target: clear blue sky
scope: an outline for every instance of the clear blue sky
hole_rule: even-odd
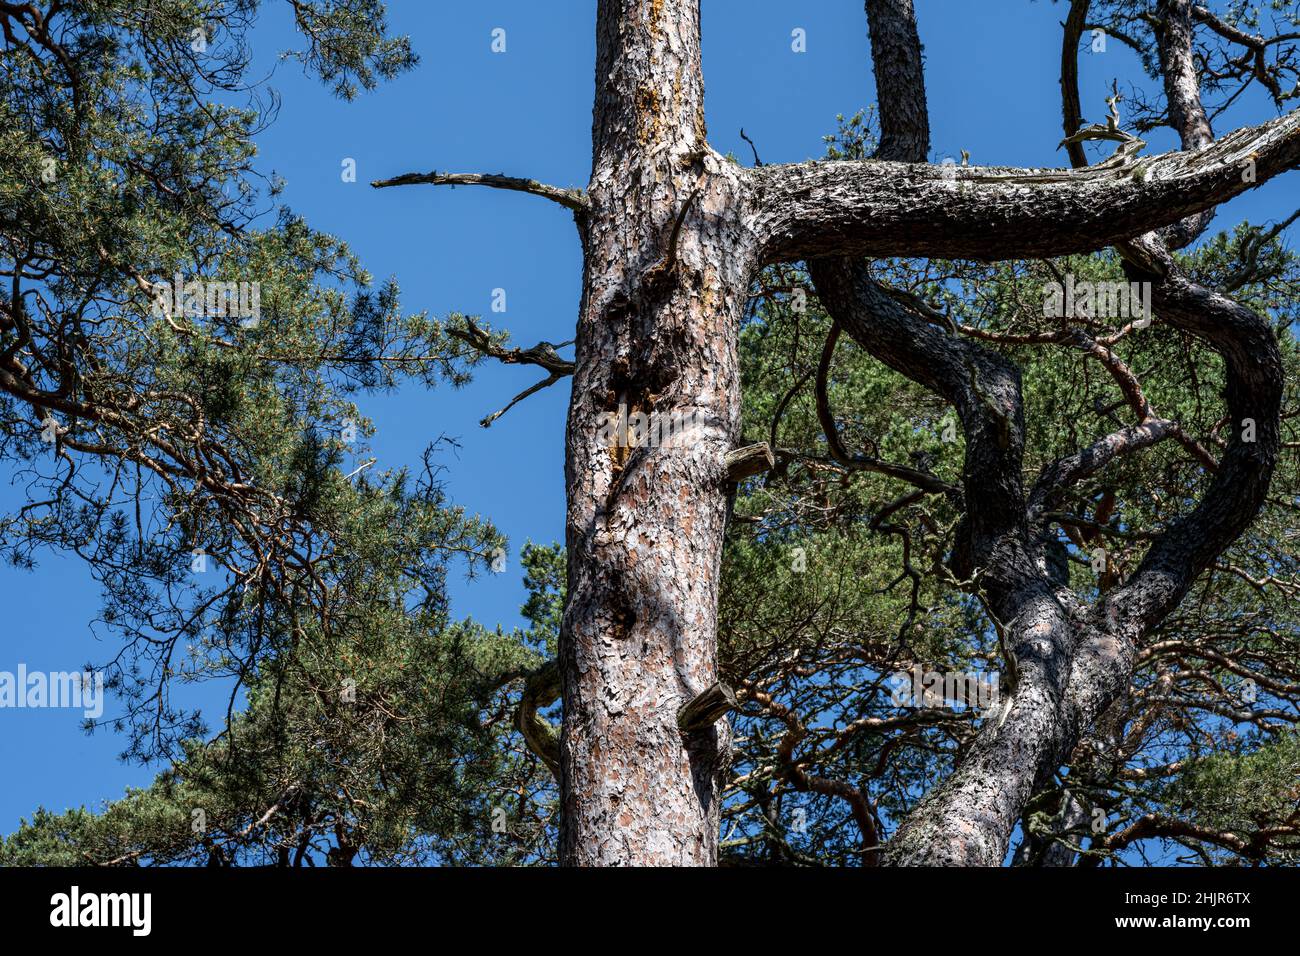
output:
[[[280,63],[271,83],[284,97],[278,120],[258,141],[262,167],[287,179],[284,200],[316,227],[347,239],[376,277],[397,276],[408,308],[485,315],[524,344],[571,339],[578,301],[581,256],[569,214],[538,198],[487,190],[416,187],[374,191],[368,181],[414,170],[499,171],[564,185],[583,186],[589,170],[595,2],[521,0],[389,0],[393,31],[409,34],[423,62],[412,73],[348,104],[334,100],[292,62]],[[461,391],[411,389],[362,401],[379,428],[373,447],[382,467],[417,463],[421,448],[442,433],[463,444],[447,475],[452,500],[495,521],[511,540],[508,572],[452,585],[454,614],[513,627],[523,595],[516,554],[524,542],[563,539],[563,429],[567,383],[536,395],[485,431],[476,422],[539,377],[538,370],[486,365],[471,386]],[[704,50],[709,138],[714,147],[750,161],[738,131],[743,125],[768,163],[818,157],[839,113],[849,114],[875,101],[862,0],[704,0]],[[1058,76],[1062,6],[1042,0],[916,0],[926,61],[935,160],[969,150],[975,163],[1062,166]],[[118,763],[121,742],[106,730],[88,738],[79,731],[80,713],[54,710],[0,710],[0,832],[8,833],[39,804],[55,810],[117,797],[126,785],[146,785],[156,770]],[[0,670],[71,670],[114,653],[117,645],[89,628],[99,606],[97,590],[79,561],[48,554],[34,573],[0,568],[0,606],[6,609]],[[1293,172],[1224,207],[1216,225],[1281,218],[1300,206],[1300,174]],[[1105,54],[1080,58],[1085,117],[1100,121],[1111,78],[1140,79],[1136,59],[1113,41]],[[293,45],[288,5],[269,0],[252,37],[255,56],[269,67],[278,51]],[[1219,132],[1275,115],[1263,98],[1250,94],[1216,123]],[[508,313],[489,313],[494,288],[507,290]],[[792,53],[790,35],[797,26],[807,31],[807,53]],[[507,53],[491,53],[491,30],[507,30]],[[1172,135],[1151,134],[1149,153],[1174,147]],[[343,159],[357,160],[357,183],[341,182]],[[0,505],[13,499],[7,470],[0,485]]]

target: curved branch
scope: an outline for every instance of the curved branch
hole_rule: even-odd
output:
[[[881,136],[875,157],[883,160],[924,161],[929,152],[930,136],[928,110],[920,46],[912,0],[866,0],[865,5],[868,20],[873,68],[877,91]]]
[[[517,394],[503,407],[480,420],[479,425],[484,428],[489,428],[495,421],[503,416],[519,403],[536,393],[560,381],[564,376],[557,373],[553,373],[546,378],[541,380]]]
[[[464,317],[464,327],[452,326],[447,327],[447,334],[462,341],[484,356],[496,359],[505,364],[526,364],[538,366],[558,377],[572,375],[574,371],[574,362],[562,358],[556,351],[557,346],[545,340],[528,349],[506,349],[495,341],[489,331],[479,326],[469,317]],[[573,343],[565,342],[557,347],[563,347]]]
[[[1101,470],[1113,460],[1151,446],[1171,436],[1178,427],[1174,422],[1149,415],[1138,423],[1120,428],[1073,454],[1056,460],[1045,466],[1030,496],[1028,508],[1031,522],[1037,522],[1049,516],[1049,510],[1058,503],[1069,486]]]
[[[1171,839],[1191,839],[1215,845],[1250,858],[1258,858],[1258,852],[1252,852],[1252,845],[1230,831],[1221,831],[1188,822],[1147,813],[1122,830],[1096,841],[1095,852],[1112,852],[1120,850],[1139,840],[1160,837]]]
[[[543,341],[528,349],[506,349],[496,341],[488,331],[479,327],[470,317],[464,317],[464,327],[448,326],[447,334],[464,342],[480,354],[507,364],[525,364],[538,366],[550,373],[547,378],[541,380],[519,393],[501,409],[480,420],[480,426],[486,429],[521,401],[574,373],[574,363],[561,357],[552,343]],[[561,343],[561,347],[572,343]]]
[[[763,261],[774,262],[838,255],[889,257],[912,256],[989,260],[1046,257],[1093,251],[1195,215],[1300,164],[1300,114],[1297,110],[1264,124],[1239,130],[1202,149],[1076,170],[941,166],[879,161],[808,162],[744,170],[752,208],[750,227],[759,238]]]
[[[825,435],[832,458],[847,469],[876,472],[905,481],[927,492],[956,496],[960,496],[960,489],[927,472],[888,462],[875,457],[850,454],[843,445],[829,401],[827,390],[827,380],[831,362],[841,331],[841,325],[835,320],[827,337],[816,374],[815,389],[816,408],[819,422]]]
[[[561,691],[561,674],[556,660],[550,660],[528,676],[516,715],[516,724],[528,748],[543,761],[556,779],[560,780],[560,734],[556,728],[537,714],[539,710],[551,705],[559,698]]]
[[[554,186],[534,180],[497,174],[442,173],[432,171],[427,173],[410,173],[384,180],[372,181],[371,186],[378,189],[397,186],[423,184],[455,186],[462,185],[479,186],[527,193],[545,198],[580,214],[585,214],[588,208],[588,201],[585,191]]]
[[[1201,444],[1188,434],[1174,421],[1161,418],[1156,414],[1131,369],[1106,345],[1075,327],[1061,334],[1059,341],[1072,344],[1099,361],[1113,377],[1137,419],[1135,423],[1120,428],[1073,454],[1045,464],[1030,495],[1028,507],[1031,524],[1039,521],[1048,510],[1057,506],[1068,486],[1099,471],[1115,459],[1147,448],[1171,436],[1181,444],[1210,472],[1216,472],[1220,464]]]
[[[1203,340],[1223,356],[1227,379],[1226,394],[1231,437],[1212,482],[1195,509],[1174,524],[1154,542],[1133,577],[1110,595],[1107,614],[1118,633],[1140,634],[1151,629],[1178,605],[1196,578],[1246,529],[1264,503],[1281,447],[1281,405],[1284,383],[1282,359],[1275,333],[1266,320],[1249,309],[1188,279],[1156,237],[1149,236],[1126,245],[1122,251],[1156,273],[1152,300],[1162,320]],[[1083,650],[1071,680],[1076,685],[1075,706],[1089,711],[1097,685],[1118,679],[1115,669],[1131,652],[1115,655],[1116,646],[1105,641]]]
[[[1073,0],[1064,27],[1060,81],[1062,96],[1063,126],[1067,151],[1072,167],[1081,168],[1088,165],[1082,142],[1074,138],[1081,126],[1083,120],[1078,89],[1078,48],[1082,34],[1087,27],[1087,18],[1091,0]]]
[[[1153,307],[1163,322],[1194,335],[1218,351],[1224,360],[1227,383],[1225,391],[1232,437],[1210,484],[1196,508],[1155,539],[1134,575],[1095,609],[1092,622],[1072,659],[1064,712],[1064,741],[1076,739],[1130,683],[1138,641],[1177,607],[1194,582],[1246,528],[1264,505],[1281,445],[1281,403],[1285,376],[1276,336],[1266,320],[1249,309],[1192,281],[1176,263],[1168,247],[1199,235],[1209,217],[1203,215],[1184,220],[1174,228],[1117,244],[1133,275],[1153,282]],[[1189,148],[1209,141],[1209,126],[1202,109],[1192,50],[1191,8],[1187,0],[1163,0],[1157,33],[1171,120]],[[1205,155],[1233,136],[1191,155]]]
[[[944,397],[956,407],[967,442],[962,478],[966,504],[951,562],[958,579],[981,596],[999,634],[1013,683],[1001,720],[984,726],[959,770],[906,819],[887,849],[890,863],[986,862],[999,860],[1038,773],[1020,779],[1004,770],[1009,765],[1036,767],[1054,747],[1053,722],[1039,716],[1055,713],[1064,692],[1069,647],[1067,614],[1039,569],[1039,559],[1026,524],[1021,468],[1024,439],[1020,371],[998,353],[958,333],[957,327],[925,306],[876,283],[863,263],[853,258],[813,259],[807,265],[818,295],[830,315],[869,353],[901,374]],[[882,207],[905,218],[918,197],[912,186],[934,173],[935,167],[875,162],[808,165],[791,175],[789,203],[799,216],[825,198],[795,182],[806,174],[815,179],[834,165],[837,176],[874,180],[889,192],[871,200],[868,221]],[[889,245],[859,247],[852,209],[821,236],[814,212],[814,249],[822,242],[844,253],[893,254],[900,239],[911,243],[919,235],[911,225],[886,227]],[[967,228],[988,232],[989,208],[972,214],[970,223],[952,223],[947,207],[956,192],[970,194],[951,180],[958,168],[945,166],[933,214],[950,242]],[[907,14],[906,24],[891,23],[891,31],[906,27],[919,85],[920,43],[909,3],[867,3],[873,37],[881,26],[877,18]],[[918,111],[905,109],[898,84],[881,83],[881,110],[905,119]],[[1022,743],[1016,732],[1021,724],[1043,725],[1047,733]],[[785,227],[779,225],[771,235],[781,244]],[[795,167],[786,167],[766,182],[773,183]],[[824,429],[829,415],[819,394]],[[790,233],[805,229],[792,219]]]

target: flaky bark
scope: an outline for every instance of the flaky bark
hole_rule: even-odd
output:
[[[569,435],[570,601],[565,629],[564,860],[574,863],[708,863],[715,855],[718,773],[726,744],[725,723],[695,740],[683,740],[672,719],[679,707],[713,680],[718,558],[725,512],[719,463],[736,436],[735,330],[744,289],[761,262],[836,253],[1000,258],[1086,251],[1159,227],[1176,227],[1247,187],[1246,160],[1260,183],[1300,160],[1300,116],[1296,113],[1192,152],[1074,172],[924,166],[928,129],[914,16],[908,0],[869,1],[884,135],[878,162],[807,164],[739,172],[719,164],[703,142],[694,3],[644,6],[627,0],[601,6],[595,170],[589,191],[587,271]],[[1238,404],[1272,420],[1245,473],[1227,458],[1208,502],[1153,547],[1141,571],[1102,608],[1083,608],[1067,588],[1049,533],[1021,487],[1022,406],[1018,371],[996,352],[950,334],[873,283],[861,262],[843,258],[809,263],[823,303],[860,346],[955,404],[968,441],[963,476],[966,501],[977,501],[960,528],[954,571],[980,593],[1014,657],[1018,681],[998,720],[988,722],[958,769],[899,829],[886,857],[892,863],[999,863],[1025,805],[1105,707],[1126,687],[1138,638],[1176,605],[1194,578],[1255,514],[1277,444],[1271,366],[1239,387]],[[711,424],[689,451],[635,450],[624,460],[591,442],[596,420],[621,405],[649,413],[701,409]],[[1165,320],[1210,334],[1187,310],[1207,305],[1199,291],[1173,282],[1157,248],[1144,262],[1165,276],[1155,304]],[[1250,328],[1251,348],[1264,348],[1255,322],[1224,301],[1211,310],[1232,320],[1212,342],[1226,349]],[[1169,423],[1146,421],[1110,444],[1139,446],[1157,439]]]
[[[840,321],[863,327],[862,343],[902,373],[937,390],[956,405],[969,443],[964,478],[968,500],[982,503],[963,522],[970,535],[957,543],[957,568],[980,582],[991,612],[1018,662],[1019,681],[998,720],[986,723],[956,771],[907,818],[888,846],[889,863],[997,865],[1004,858],[1012,831],[1033,792],[1047,783],[1081,737],[1127,689],[1139,641],[1179,604],[1198,575],[1244,530],[1263,504],[1278,453],[1282,366],[1277,344],[1267,322],[1249,310],[1191,282],[1179,272],[1162,239],[1154,233],[1122,245],[1137,278],[1153,282],[1154,310],[1162,321],[1197,336],[1220,352],[1226,362],[1228,418],[1257,422],[1256,441],[1248,442],[1235,432],[1202,503],[1155,540],[1135,575],[1093,607],[1085,607],[1052,569],[1050,530],[1042,519],[1042,506],[1069,482],[1103,466],[1114,455],[1149,442],[1167,425],[1149,417],[1076,456],[1048,467],[1024,510],[1018,485],[1022,433],[1018,381],[1004,374],[998,387],[981,395],[1005,411],[1008,430],[996,436],[973,415],[955,359],[963,350],[974,383],[982,364],[996,366],[997,359],[977,345],[936,340],[939,330],[910,323],[896,301],[875,294],[864,277],[830,273],[826,292]],[[1160,37],[1172,115],[1189,150],[1205,145],[1210,134],[1198,96],[1186,90],[1191,37],[1185,4],[1162,4],[1171,32]],[[1172,241],[1186,242],[1203,230],[1209,215],[1193,215],[1166,230]],[[1066,130],[1073,124],[1067,96]]]
[[[824,307],[862,347],[889,366],[954,403],[968,443],[962,475],[966,501],[979,503],[968,509],[959,530],[953,571],[982,595],[1017,662],[1018,683],[997,718],[987,721],[961,764],[938,791],[909,817],[889,845],[886,860],[894,864],[998,864],[1025,804],[1044,774],[1054,768],[1062,744],[1060,712],[1068,676],[1075,627],[1058,593],[1064,583],[1051,577],[1043,542],[1029,531],[1021,475],[1024,430],[1019,371],[994,351],[954,335],[900,305],[874,283],[861,265],[845,260],[819,262],[811,271]]]
[[[585,240],[586,270],[567,443],[569,599],[560,646],[564,685],[562,861],[577,865],[708,865],[716,860],[721,769],[730,743],[726,723],[686,736],[678,727],[677,711],[716,680],[716,620],[721,547],[726,515],[726,456],[735,444],[739,422],[738,325],[755,256],[736,211],[740,172],[711,151],[705,142],[698,6],[693,0],[603,0],[599,5],[594,157]],[[601,422],[619,409],[667,420],[676,413],[696,424],[670,447],[610,448],[600,441]]]
[[[1055,256],[1093,251],[1205,210],[1300,164],[1300,110],[1258,126],[1246,127],[1198,151],[1166,153],[1129,164],[1069,170],[942,166],[875,161],[839,161],[766,166],[749,175],[760,212],[754,224],[762,239],[764,261],[786,261],[838,254],[882,257],[914,256],[994,260]],[[1256,179],[1243,175],[1249,163]]]
[[[1173,228],[1300,162],[1300,112],[1213,141],[1184,138],[1185,152],[1066,171],[926,165],[929,134],[919,45],[911,0],[867,0],[884,136],[875,161],[743,168],[722,159],[705,141],[698,0],[599,0],[592,176],[585,193],[502,175],[418,173],[376,184],[480,184],[538,195],[573,211],[584,245],[584,276],[566,441],[568,597],[560,643],[564,714],[559,757],[562,801],[561,860],[570,865],[707,865],[716,862],[720,793],[730,740],[725,718],[705,726],[728,701],[718,690],[679,720],[683,707],[715,685],[719,561],[727,514],[728,456],[739,440],[738,326],[750,281],[765,263],[807,259],[825,308],[863,349],[954,404],[967,439],[962,491],[971,507],[960,527],[952,568],[985,602],[1018,665],[1018,682],[998,720],[988,721],[960,766],[904,823],[889,846],[894,863],[999,863],[1027,800],[1104,708],[1126,687],[1138,638],[1177,605],[1196,575],[1244,528],[1260,505],[1277,451],[1280,364],[1268,325],[1252,313],[1185,280],[1151,230]],[[1116,457],[1177,433],[1176,425],[1150,416],[1047,470],[1028,496],[1022,486],[1023,420],[1019,373],[1002,355],[948,328],[872,281],[860,256],[931,256],[1002,259],[1085,252],[1122,242],[1134,270],[1156,283],[1155,306],[1161,320],[1205,339],[1228,359],[1230,412],[1258,421],[1257,444],[1230,443],[1205,502],[1154,544],[1137,574],[1098,608],[1082,608],[1064,585],[1061,556],[1043,517],[1054,493]],[[624,416],[689,422],[689,430],[666,445],[609,446],[607,422]],[[555,380],[569,369],[533,349],[512,358],[544,366]],[[1189,62],[1173,36],[1161,57],[1180,76]],[[1204,117],[1185,99],[1182,114],[1193,127]]]
[[[880,140],[875,153],[875,159],[919,163],[926,162],[930,144],[929,117],[919,39],[912,0],[866,0],[873,71],[879,100],[883,105],[879,112]]]
[[[1179,132],[1183,150],[1200,149],[1213,141],[1213,131],[1201,99],[1198,73],[1193,49],[1194,29],[1192,0],[1160,0],[1156,14],[1160,24],[1156,32],[1156,42],[1167,100],[1169,125]],[[1211,208],[1163,230],[1165,242],[1170,248],[1180,248],[1190,243],[1206,228],[1215,214]]]

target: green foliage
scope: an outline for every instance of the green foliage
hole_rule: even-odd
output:
[[[447,503],[433,446],[418,470],[378,470],[365,454],[372,427],[356,402],[359,394],[408,381],[462,383],[476,355],[446,332],[467,320],[404,314],[395,282],[376,284],[341,239],[317,232],[274,200],[279,185],[256,172],[254,136],[275,112],[274,93],[248,77],[248,33],[260,6],[253,0],[100,1],[59,6],[42,20],[37,6],[0,10],[8,40],[0,55],[0,272],[0,456],[27,484],[27,503],[0,518],[0,553],[17,566],[34,567],[44,548],[82,555],[104,592],[102,623],[123,641],[106,670],[124,709],[105,722],[127,736],[126,757],[172,763],[156,782],[97,813],[38,814],[5,847],[10,862],[225,862],[437,858],[482,861],[499,852],[483,835],[492,807],[504,805],[535,765],[511,751],[503,688],[540,663],[527,638],[448,621],[446,578],[457,567],[475,575],[504,540],[488,523]],[[389,36],[378,0],[291,3],[306,48],[288,53],[346,99],[415,63],[406,38]],[[202,679],[230,687],[231,712],[216,735],[174,695],[175,686]],[[211,283],[236,284],[248,312],[212,307]],[[539,627],[551,627],[545,562],[537,556]],[[194,835],[193,810],[204,810],[207,828]],[[193,285],[201,304],[176,300]]]
[[[0,865],[328,865],[418,863],[503,864],[537,861],[553,841],[553,785],[504,717],[511,707],[505,687],[542,661],[534,646],[553,646],[554,568],[559,549],[525,548],[530,607],[538,612],[533,629],[505,634],[469,622],[450,623],[440,601],[412,601],[412,583],[399,558],[417,550],[381,531],[359,541],[343,584],[348,593],[332,630],[308,616],[295,619],[294,653],[281,656],[251,679],[245,703],[224,733],[210,741],[187,740],[177,761],[148,788],[135,789],[96,812],[82,807],[59,815],[41,808],[0,846]],[[413,512],[387,516],[370,511],[358,516],[358,526],[409,529],[421,519]]]
[[[376,284],[340,239],[316,232],[287,209],[264,209],[277,190],[255,173],[253,136],[272,112],[262,89],[244,85],[255,0],[100,0],[68,6],[48,33],[21,10],[0,15],[22,26],[0,58],[0,272],[12,292],[0,302],[0,458],[27,479],[27,504],[0,518],[0,554],[29,568],[47,547],[81,554],[104,589],[103,621],[125,644],[109,679],[127,709],[109,725],[127,736],[126,757],[167,761],[155,782],[97,810],[38,811],[0,846],[0,864],[546,863],[555,859],[557,784],[515,728],[521,688],[556,654],[565,593],[565,558],[559,546],[523,548],[526,627],[507,632],[452,619],[445,586],[454,569],[476,574],[503,540],[490,523],[447,502],[433,448],[419,470],[371,471],[362,395],[408,382],[463,384],[473,365],[508,339],[469,318],[403,314],[396,282]],[[987,713],[971,707],[900,706],[897,679],[913,670],[1008,675],[976,582],[955,582],[947,566],[964,503],[959,493],[927,494],[878,470],[846,468],[831,455],[813,387],[830,324],[798,267],[764,272],[741,333],[745,438],[774,445],[777,470],[740,487],[726,543],[720,615],[720,670],[743,693],[721,846],[729,864],[856,864],[962,755]],[[1107,816],[1110,834],[1148,817],[1186,824],[1150,833],[1205,861],[1294,861],[1297,799],[1295,717],[1300,670],[1296,541],[1300,263],[1275,230],[1242,223],[1182,257],[1191,275],[1271,317],[1287,362],[1286,445],[1267,508],[1144,646],[1131,693],[1037,796],[1029,828],[1065,791]],[[1078,328],[1109,343],[1161,415],[1178,421],[1188,441],[1164,441],[1079,483],[1051,518],[1077,590],[1090,599],[1134,569],[1152,536],[1189,509],[1207,485],[1201,450],[1214,455],[1233,423],[1222,420],[1223,369],[1219,357],[1158,323],[1148,331],[1090,318]],[[1045,282],[1124,280],[1113,254],[1034,262],[876,261],[876,278],[924,302],[936,320],[992,342],[1022,368],[1027,422],[1024,479],[1129,421],[1125,390],[1043,313]],[[951,408],[844,341],[826,375],[827,412],[847,449],[961,486],[964,446]],[[378,0],[291,3],[307,48],[289,54],[346,99],[415,63],[407,39],[388,36]],[[155,285],[182,280],[257,283],[258,320],[157,307]],[[232,711],[216,734],[170,698],[175,682],[227,681]],[[865,159],[873,149],[872,114],[858,112],[827,140],[828,159]],[[1059,835],[1104,860],[1115,857],[1087,827]],[[1117,0],[1099,11],[1121,28],[1142,6]],[[1107,575],[1091,570],[1097,549],[1107,551]]]
[[[297,25],[309,42],[309,49],[295,55],[342,99],[351,100],[357,95],[358,85],[365,90],[374,90],[379,80],[393,79],[418,64],[407,37],[388,37],[385,4],[379,0],[331,0],[325,3],[291,0]]]
[[[893,693],[918,665],[928,672],[1006,675],[992,623],[968,588],[958,588],[946,566],[959,513],[954,501],[869,470],[846,470],[832,460],[818,416],[813,385],[830,326],[804,273],[777,267],[761,276],[741,338],[745,441],[771,441],[778,468],[740,489],[726,547],[720,621],[721,669],[747,702],[735,725],[734,785],[724,806],[722,859],[729,864],[855,864],[870,860],[870,845],[845,794],[858,794],[881,836],[952,768],[986,715],[962,707],[900,707]],[[1300,306],[1300,259],[1281,243],[1279,229],[1241,223],[1182,257],[1189,274],[1271,318],[1287,365],[1283,453],[1264,512],[1195,587],[1192,598],[1149,637],[1129,701],[1083,743],[1039,798],[1057,806],[1065,785],[1086,810],[1081,826],[1060,836],[1085,849],[1151,814],[1158,822],[1138,841],[1084,859],[1135,859],[1133,853],[1203,862],[1295,859],[1294,717],[1300,671],[1300,572],[1294,546],[1300,483],[1295,429],[1300,353],[1293,331]],[[945,325],[955,323],[1006,353],[1022,369],[1026,426],[1023,482],[1030,487],[1046,463],[1085,447],[1133,418],[1117,379],[1070,341],[1047,338],[1062,326],[1044,313],[1045,285],[1071,273],[1076,282],[1128,281],[1113,254],[1036,262],[874,262],[876,278],[922,299]],[[1054,522],[1077,592],[1087,601],[1135,569],[1152,537],[1193,506],[1209,483],[1204,465],[1189,447],[1171,439],[1119,461],[1075,487]],[[960,483],[964,451],[959,427],[943,439],[953,409],[847,342],[840,342],[827,375],[828,405],[848,452],[920,469],[950,483]],[[1091,337],[1116,336],[1111,349],[1135,375],[1151,405],[1215,455],[1233,424],[1222,419],[1223,368],[1219,355],[1159,324],[1124,332],[1124,318],[1075,321]],[[870,155],[870,124],[859,114],[828,139],[831,159]],[[1104,547],[1110,570],[1099,578],[1090,561]],[[1103,812],[1107,829],[1093,833],[1093,809]]]
[[[1285,826],[1300,804],[1300,737],[1294,731],[1276,736],[1245,738],[1230,733],[1223,749],[1199,759],[1153,794],[1160,806],[1177,808],[1181,817],[1215,832],[1250,834],[1268,828]],[[1292,848],[1276,855],[1275,862],[1294,865],[1300,860],[1300,850]],[[1216,847],[1211,847],[1212,859],[1230,861],[1231,855]]]
[[[292,649],[294,615],[338,621],[347,579],[360,553],[385,566],[404,561],[429,602],[440,603],[449,554],[476,564],[497,542],[495,531],[445,506],[431,456],[415,480],[402,471],[370,475],[365,443],[372,427],[353,400],[362,391],[394,388],[404,380],[464,382],[464,349],[436,319],[403,313],[396,282],[376,284],[342,240],[313,230],[290,210],[266,205],[277,189],[256,173],[254,137],[274,112],[274,95],[248,77],[247,35],[260,5],[252,0],[169,0],[148,4],[102,1],[61,6],[42,20],[36,7],[0,11],[11,39],[0,56],[0,269],[8,292],[0,302],[0,455],[26,483],[27,504],[0,518],[0,554],[15,565],[33,568],[43,548],[70,550],[85,558],[104,592],[103,623],[123,639],[126,653],[110,655],[109,682],[128,706],[115,728],[130,730],[130,757],[161,756],[202,729],[197,715],[171,704],[170,683],[213,676],[252,677],[267,659]],[[306,48],[294,55],[345,98],[414,64],[407,40],[386,35],[383,4],[372,0],[293,3]],[[212,285],[239,290],[242,309],[221,307]],[[385,542],[377,539],[386,520],[407,522]]]

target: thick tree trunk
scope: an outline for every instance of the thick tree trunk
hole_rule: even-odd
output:
[[[502,174],[410,173],[372,185],[480,185],[539,195],[575,213],[584,245],[584,280],[566,445],[568,597],[559,650],[565,715],[561,743],[561,861],[571,865],[715,863],[721,778],[730,747],[726,720],[701,729],[678,712],[716,681],[716,621],[721,549],[727,514],[727,455],[737,444],[740,409],[737,332],[750,281],[760,265],[806,260],[823,306],[862,348],[955,405],[967,440],[962,489],[967,506],[950,563],[996,620],[1013,679],[1004,711],[982,729],[955,772],[902,823],[888,846],[887,862],[997,864],[1025,805],[1096,719],[1127,687],[1137,643],[1177,605],[1195,580],[1250,522],[1264,500],[1280,446],[1281,357],[1267,320],[1191,281],[1168,253],[1202,231],[1213,207],[1300,164],[1300,110],[1215,141],[1196,86],[1191,0],[1160,0],[1157,24],[1171,120],[1182,134],[1185,151],[1138,159],[1126,155],[1074,170],[931,166],[921,51],[912,0],[866,0],[881,109],[882,145],[872,162],[815,162],[744,170],[710,150],[705,139],[698,0],[598,0],[592,178],[585,193]],[[1019,371],[1003,354],[961,334],[917,300],[884,289],[856,257],[1043,258],[1090,251],[1115,243],[1136,280],[1150,281],[1159,320],[1212,345],[1226,361],[1228,420],[1258,430],[1229,440],[1206,496],[1193,512],[1157,537],[1136,573],[1090,608],[1068,588],[1048,506],[1073,483],[1167,437],[1177,427],[1142,404],[1135,422],[1046,467],[1026,500],[1022,481],[1024,426]],[[1066,25],[1063,120],[1068,135],[1081,123],[1074,58],[1089,2],[1073,0]],[[488,355],[547,368],[549,384],[570,370],[551,348],[505,353],[471,341]],[[549,766],[556,760],[551,743],[534,741]]]
[[[953,402],[968,442],[962,481],[968,506],[952,560],[958,579],[975,581],[1000,629],[1015,677],[1000,714],[985,724],[953,773],[906,817],[888,846],[886,862],[896,865],[999,865],[1031,794],[1046,784],[1088,728],[1127,688],[1138,641],[1175,608],[1197,575],[1245,528],[1264,500],[1276,455],[1282,365],[1266,322],[1253,313],[1186,280],[1155,236],[1122,246],[1136,270],[1134,278],[1153,281],[1156,311],[1165,322],[1203,339],[1224,355],[1230,420],[1263,422],[1257,442],[1231,441],[1208,493],[1196,510],[1158,539],[1131,580],[1089,609],[1070,588],[1053,553],[1054,534],[1041,520],[1044,502],[1081,473],[1084,459],[1063,461],[1045,473],[1027,503],[1021,482],[1024,427],[1019,372],[997,353],[933,325],[878,287],[863,264],[851,259],[810,261],[809,269],[822,303],[857,343],[889,366]],[[882,124],[880,159],[923,160],[928,137],[920,46],[911,0],[867,0]],[[1191,45],[1191,9],[1187,0],[1162,0],[1161,56],[1172,113],[1188,150],[1203,148],[1213,137],[1198,95]],[[1095,470],[1123,445],[1149,442],[1162,425],[1148,413],[1145,421],[1116,433],[1091,451]],[[1185,244],[1203,230],[1213,211],[1198,212],[1166,230],[1172,240]],[[1077,91],[1067,91],[1065,130],[1077,125]],[[1075,0],[1073,30],[1081,30],[1088,4]],[[1078,32],[1066,39],[1067,53],[1076,53]]]
[[[710,865],[716,861],[721,780],[730,744],[726,721],[684,736],[676,719],[681,708],[716,681],[716,620],[721,548],[727,515],[726,454],[737,444],[740,409],[737,331],[750,279],[763,263],[835,255],[1022,257],[1088,251],[1194,215],[1248,188],[1238,169],[1249,155],[1259,183],[1291,166],[1300,154],[1300,112],[1195,151],[1150,159],[1141,176],[1114,164],[1076,171],[928,167],[919,41],[909,0],[868,0],[882,89],[883,153],[895,162],[802,164],[744,171],[707,148],[704,129],[698,0],[599,0],[592,180],[585,194],[495,176],[493,184],[543,195],[576,211],[586,260],[566,458],[569,594],[559,650],[565,712],[561,746],[561,860],[572,865]],[[1003,716],[982,730],[960,766],[900,827],[889,847],[889,862],[997,864],[1027,800],[1126,683],[1137,640],[1175,606],[1195,577],[1243,528],[1261,500],[1276,453],[1279,364],[1266,322],[1184,280],[1162,250],[1130,242],[1126,252],[1156,281],[1155,304],[1163,320],[1210,341],[1228,360],[1230,411],[1260,422],[1259,445],[1230,444],[1207,501],[1155,543],[1135,577],[1090,609],[1064,586],[1038,503],[1116,456],[1159,440],[1168,424],[1149,416],[1053,467],[1026,501],[1022,484],[1023,421],[1018,371],[998,353],[940,328],[881,289],[851,258],[809,263],[822,302],[860,346],[955,404],[968,440],[963,483],[968,509],[952,562],[960,579],[973,580],[999,623],[1016,679]],[[1246,341],[1267,360],[1253,373],[1240,357]],[[401,181],[454,182],[446,175],[428,174]]]
[[[724,457],[734,446],[739,425],[738,325],[755,256],[752,240],[739,226],[740,170],[708,149],[705,139],[697,0],[604,0],[599,4],[593,170],[584,222],[585,275],[567,439],[569,598],[561,641],[565,715],[562,742],[562,862],[571,865],[710,865],[716,862],[720,782],[730,744],[727,723],[684,737],[677,724],[678,709],[716,680],[716,617],[721,547],[727,511]],[[634,430],[640,414],[654,427],[673,425],[670,437],[610,435],[610,421],[629,419]]]

